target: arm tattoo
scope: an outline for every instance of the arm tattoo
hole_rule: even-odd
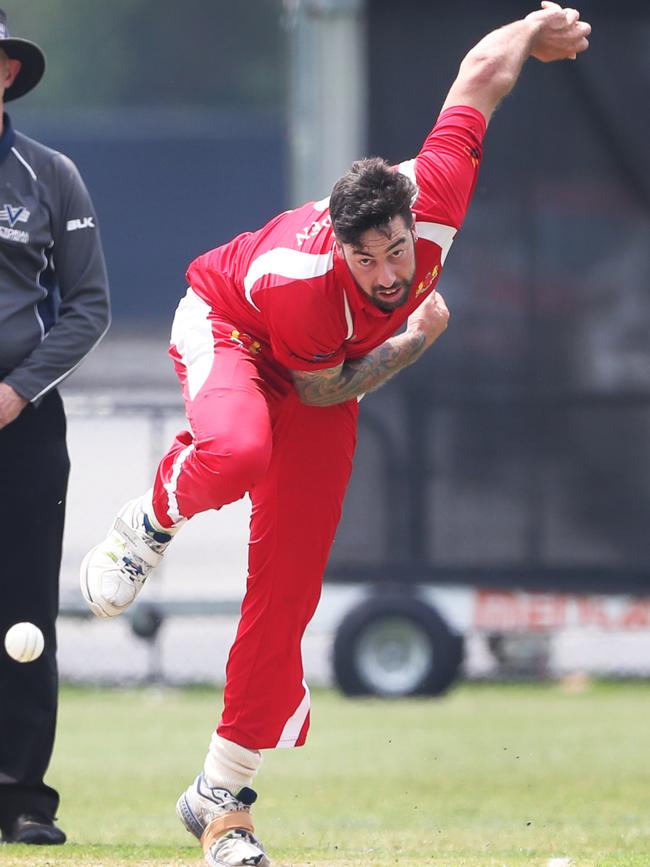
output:
[[[347,401],[376,389],[401,370],[415,361],[421,356],[427,347],[426,335],[421,331],[412,332],[408,331],[387,340],[374,350],[362,358],[347,362],[337,367],[315,372],[293,371],[294,383],[302,401],[309,405],[326,406]]]

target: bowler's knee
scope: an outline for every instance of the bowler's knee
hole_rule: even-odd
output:
[[[261,480],[266,472],[270,459],[270,444],[264,439],[242,436],[226,438],[215,437],[201,441],[196,448],[197,459],[208,473],[218,475],[222,484],[228,483],[247,491]]]

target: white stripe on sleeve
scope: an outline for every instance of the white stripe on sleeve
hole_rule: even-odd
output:
[[[398,171],[402,174],[406,175],[413,183],[417,185],[415,170],[415,165],[416,161],[415,158],[410,160],[402,162],[398,166]]]
[[[416,221],[416,231],[419,238],[425,239],[433,242],[440,246],[442,251],[441,256],[441,264],[444,265],[445,260],[453,242],[457,229],[451,226],[437,223],[422,221]]]

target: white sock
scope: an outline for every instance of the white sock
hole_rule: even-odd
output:
[[[215,731],[212,736],[209,748],[204,765],[204,776],[208,785],[212,788],[225,788],[235,796],[244,786],[250,786],[262,762],[262,755],[260,751],[247,749],[218,735]]]
[[[148,519],[151,525],[156,532],[162,532],[174,536],[186,521],[186,519],[182,519],[178,524],[171,527],[164,527],[157,518],[154,510],[152,498],[153,494],[153,487],[142,496],[141,501],[142,508]]]

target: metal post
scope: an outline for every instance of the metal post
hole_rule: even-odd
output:
[[[290,45],[289,97],[290,200],[292,205],[325,197],[334,182],[354,160],[365,156],[367,124],[367,70],[365,36],[365,0],[284,0]]]

